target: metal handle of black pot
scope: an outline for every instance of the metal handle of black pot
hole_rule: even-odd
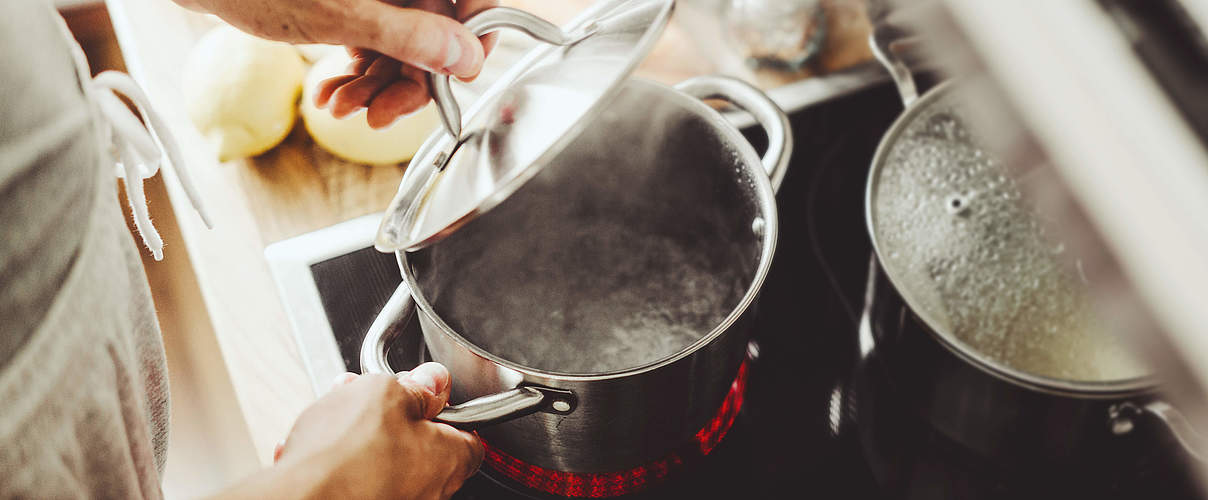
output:
[[[882,19],[877,19],[874,24],[869,40],[871,51],[880,64],[885,67],[894,82],[904,106],[908,106],[918,99],[919,95],[911,70],[894,50],[894,46],[909,42],[909,38],[905,32],[899,28]]]
[[[525,416],[540,411],[557,414],[568,414],[573,411],[578,402],[571,391],[535,386],[522,386],[507,391],[478,398],[445,408],[433,419],[461,429],[470,430],[483,426]],[[369,328],[362,343],[359,357],[363,373],[396,374],[390,365],[386,355],[388,344],[402,329],[417,308],[406,283],[400,283]]]
[[[1134,419],[1143,414],[1148,414],[1157,418],[1169,432],[1173,435],[1187,454],[1200,462],[1208,462],[1208,439],[1195,428],[1180,410],[1161,400],[1155,400],[1143,405],[1138,405],[1131,402],[1120,403],[1109,407],[1109,422],[1112,432],[1118,435],[1122,435],[1131,432],[1135,425]]]
[[[761,90],[739,79],[719,76],[700,76],[681,82],[675,86],[676,89],[700,99],[721,99],[738,106],[751,114],[765,131],[768,138],[768,147],[762,159],[762,163],[770,178],[773,188],[778,190],[782,182],[789,163],[793,147],[793,141],[788,117],[780,107]]]
[[[504,28],[516,29],[537,40],[556,45],[570,45],[591,34],[594,27],[589,24],[587,29],[575,35],[565,33],[557,26],[534,15],[518,9],[503,7],[497,7],[485,10],[466,20],[464,24],[472,33],[479,36]],[[451,91],[449,76],[429,73],[427,77],[431,94],[446,130],[454,139],[459,139],[461,132],[461,111]]]

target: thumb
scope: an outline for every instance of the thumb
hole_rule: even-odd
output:
[[[448,371],[443,365],[433,362],[428,362],[420,365],[408,372],[401,372],[397,374],[398,381],[412,396],[413,401],[419,404],[407,405],[416,412],[411,416],[417,418],[432,419],[444,408],[448,400],[450,392],[450,376]]]
[[[338,42],[347,45],[372,49],[398,60],[431,72],[469,78],[476,76],[480,70],[485,56],[481,42],[472,33],[456,20],[439,14],[422,10],[398,7],[376,0],[367,0],[358,4],[357,10],[362,13],[360,28],[348,31],[354,39]]]

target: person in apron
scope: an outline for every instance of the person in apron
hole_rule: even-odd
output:
[[[119,207],[113,174],[123,178],[139,235],[155,258],[162,258],[162,243],[151,222],[142,192],[142,180],[155,174],[165,153],[202,218],[206,218],[170,134],[133,80],[121,73],[105,72],[92,79],[83,55],[49,0],[7,0],[0,21],[0,275],[0,498],[160,498],[168,428],[168,382],[162,341],[144,271]],[[276,456],[276,464],[237,484],[219,496],[246,497],[448,498],[479,465],[484,451],[476,436],[430,420],[446,404],[450,384],[448,370],[431,362],[396,377],[346,374],[335,388],[302,412]],[[212,13],[252,34],[289,42],[316,42],[349,45],[357,59],[349,74],[323,82],[318,97],[338,115],[367,107],[374,125],[382,126],[424,105],[428,96],[421,70],[468,78],[480,71],[485,46],[455,20],[432,12],[464,16],[489,6],[490,0],[420,0],[415,10],[372,0],[180,0],[183,6]],[[148,128],[115,96],[120,92],[136,104]]]

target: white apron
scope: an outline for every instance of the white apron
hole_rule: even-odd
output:
[[[158,259],[163,246],[150,223],[142,193],[142,178],[155,174],[159,157],[157,144],[107,89],[118,88],[145,104],[140,92],[125,75],[107,75],[92,82],[79,48],[48,0],[5,0],[5,15],[0,17],[0,177],[0,498],[158,498],[167,442],[168,384],[162,341],[144,271],[118,205],[113,174],[117,156],[143,240]],[[160,135],[158,142],[171,150],[170,139]],[[144,115],[151,124],[158,118]]]

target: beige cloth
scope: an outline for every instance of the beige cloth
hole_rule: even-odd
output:
[[[161,339],[143,269],[117,203],[113,162],[105,148],[109,144],[95,104],[87,96],[88,69],[80,67],[79,47],[68,37],[62,21],[45,0],[5,0],[5,15],[0,17],[0,151],[0,409],[0,498],[161,498],[159,478],[167,440],[168,404],[167,377]]]

